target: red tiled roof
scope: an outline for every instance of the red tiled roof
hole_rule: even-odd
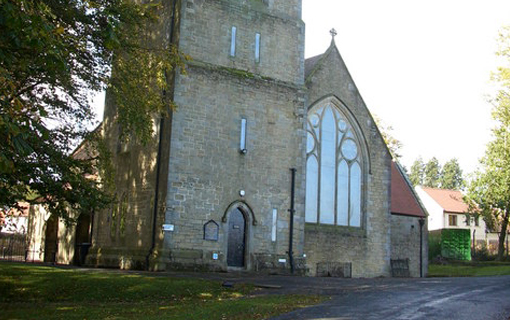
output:
[[[396,163],[392,161],[391,172],[391,214],[397,214],[410,216],[423,217],[427,217],[423,209],[416,198],[411,186],[406,180],[398,168]]]
[[[3,210],[0,210],[0,218],[3,218],[7,216],[17,216],[28,217],[30,204],[25,202],[18,202],[18,204],[19,208],[11,207],[13,208],[8,208],[7,211]]]
[[[443,189],[439,189],[423,187],[421,188],[431,197],[442,207],[445,212],[460,213],[467,213],[469,210],[468,206],[463,200],[463,196],[461,192],[456,190]]]

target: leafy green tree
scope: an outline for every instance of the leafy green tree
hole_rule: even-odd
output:
[[[411,182],[414,186],[421,185],[423,185],[424,179],[424,175],[425,165],[422,158],[418,157],[414,162],[412,166],[411,165],[410,173],[409,177]]]
[[[401,154],[401,150],[403,146],[402,142],[394,137],[392,133],[394,129],[391,125],[386,125],[378,116],[374,115],[374,119],[389,150],[391,154],[395,160],[399,160],[402,156]]]
[[[498,68],[493,78],[500,88],[494,99],[492,116],[496,124],[492,131],[493,139],[487,146],[484,157],[480,161],[480,169],[475,173],[475,177],[470,184],[468,190],[468,197],[471,202],[471,207],[484,216],[486,221],[493,221],[495,226],[499,227],[498,259],[502,261],[504,254],[504,247],[510,214],[510,27],[505,27],[500,34],[499,41],[500,47],[497,54],[505,60],[505,65]]]
[[[69,208],[87,212],[107,204],[110,199],[99,187],[98,180],[86,178],[94,172],[92,160],[72,158],[71,153],[78,141],[92,137],[87,129],[94,117],[89,102],[92,93],[109,88],[117,107],[124,133],[146,143],[152,135],[151,113],[164,112],[171,104],[162,93],[166,88],[166,73],[182,65],[181,55],[168,43],[153,42],[152,26],[157,24],[159,11],[165,9],[156,5],[141,5],[129,0],[60,1],[50,0],[0,0],[0,141],[0,206],[15,207],[19,201],[35,201],[45,203],[51,212],[66,217]],[[100,152],[94,160],[106,160],[105,153]]]
[[[436,188],[438,188],[440,183],[440,176],[441,168],[439,162],[434,156],[433,158],[429,160],[425,166],[424,171],[424,181],[423,185],[427,187]]]
[[[445,163],[441,171],[440,180],[440,187],[443,189],[447,189],[458,190],[462,188],[464,184],[464,181],[462,175],[462,171],[459,164],[457,159],[454,158]]]

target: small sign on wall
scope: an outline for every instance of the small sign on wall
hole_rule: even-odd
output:
[[[163,231],[168,232],[173,232],[174,230],[174,225],[172,224],[163,224],[162,227]]]
[[[218,241],[219,235],[219,225],[213,220],[209,220],[204,226],[204,240],[211,241]]]

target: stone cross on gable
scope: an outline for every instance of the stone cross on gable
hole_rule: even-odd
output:
[[[334,38],[337,34],[337,32],[333,27],[330,31],[330,33],[333,39],[334,39]]]

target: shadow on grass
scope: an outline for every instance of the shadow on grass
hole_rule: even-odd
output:
[[[35,318],[56,319],[130,319],[134,318],[155,319],[165,318],[180,319],[261,319],[322,302],[328,298],[319,296],[274,295],[253,297],[251,293],[256,289],[250,285],[236,284],[235,288],[225,288],[217,281],[188,278],[180,278],[87,271],[39,266],[7,263],[0,263],[0,306],[2,310],[2,318],[31,319]]]

